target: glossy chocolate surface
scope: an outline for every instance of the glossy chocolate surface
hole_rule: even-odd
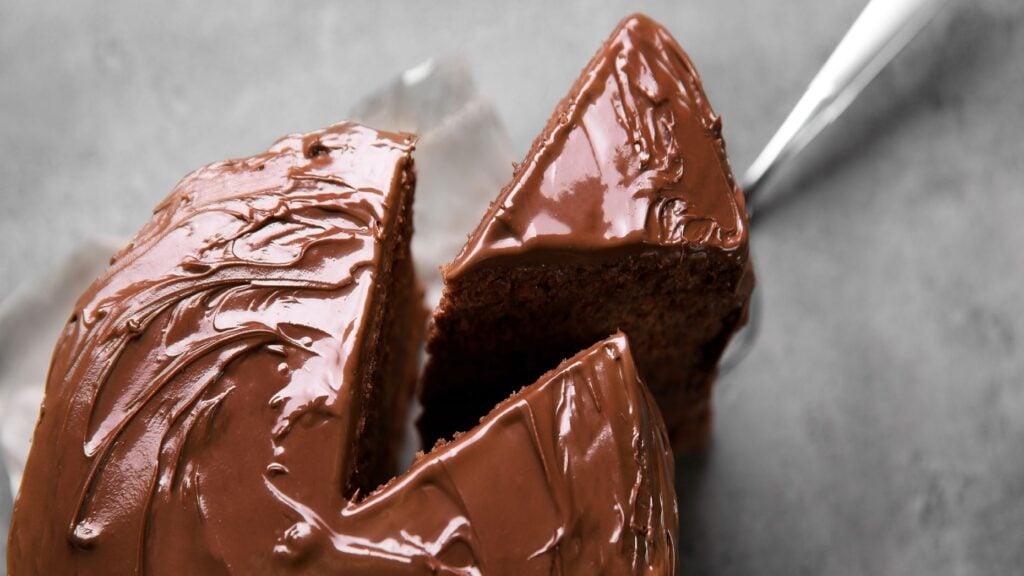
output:
[[[411,470],[361,502],[348,504],[333,518],[310,513],[295,531],[305,546],[329,547],[311,562],[312,573],[508,575],[595,574],[674,574],[677,516],[672,455],[658,409],[638,377],[625,336],[619,334],[584,351],[496,407],[479,426],[416,461]]]
[[[14,515],[9,552],[10,574],[570,574],[672,574],[677,523],[671,458],[661,418],[638,378],[623,335],[594,346],[500,406],[477,428],[417,461],[411,470],[365,498],[344,496],[361,430],[369,319],[382,304],[373,298],[386,239],[395,232],[395,213],[407,192],[412,139],[352,125],[339,125],[307,135],[284,138],[265,154],[205,167],[184,179],[105,274],[80,299],[55,352],[41,416]]]
[[[345,503],[340,490],[351,470],[358,421],[362,417],[360,366],[383,237],[391,233],[413,147],[410,135],[380,133],[354,125],[338,125],[323,131],[284,138],[263,155],[211,165],[187,176],[155,211],[154,216],[80,300],[55,350],[41,414],[12,523],[9,563],[12,574],[250,573],[272,571],[277,560],[297,553],[279,542],[303,510],[340,510]]]
[[[558,257],[586,257],[590,252],[634,246],[670,246],[711,247],[746,255],[747,223],[743,197],[735,182],[726,157],[720,119],[711,109],[693,64],[664,28],[641,14],[624,19],[582,73],[506,187],[446,273],[448,279],[458,278],[469,270],[511,256],[544,259],[547,252],[558,251]]]

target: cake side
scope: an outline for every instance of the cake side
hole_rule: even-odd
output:
[[[8,562],[10,574],[115,573],[176,574],[277,573],[294,563],[294,554],[279,545],[294,523],[294,510],[282,502],[281,495],[321,513],[339,510],[347,500],[342,490],[359,465],[354,448],[369,428],[394,428],[390,422],[369,419],[368,344],[391,332],[378,309],[395,305],[392,322],[408,324],[414,307],[408,294],[413,278],[382,277],[401,270],[402,220],[412,201],[411,137],[344,124],[306,135],[283,138],[264,154],[207,166],[186,177],[156,210],[152,219],[81,298],[58,343],[12,523]]]
[[[546,249],[563,250],[563,257],[587,258],[589,252],[629,246],[680,245],[727,251],[742,263],[747,256],[747,222],[743,196],[736,183],[726,156],[720,117],[713,112],[692,62],[664,28],[639,13],[623,20],[581,73],[514,174],[512,181],[504,188],[456,258],[444,271],[447,279],[455,279],[471,270],[516,258],[516,262],[548,256]]]
[[[376,270],[375,288],[367,308],[370,338],[364,344],[359,362],[362,367],[362,389],[366,391],[355,433],[356,443],[352,448],[353,460],[344,494],[347,499],[368,493],[392,478],[397,471],[398,457],[405,436],[410,402],[414,393],[419,371],[419,356],[429,313],[423,305],[423,289],[416,280],[411,248],[413,229],[413,208],[411,200],[415,184],[413,161],[409,159],[402,170],[400,184],[404,192],[395,206],[396,218],[384,243],[383,257]]]

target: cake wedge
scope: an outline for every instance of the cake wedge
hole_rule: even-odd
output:
[[[425,410],[418,424],[427,445],[466,425],[521,383],[536,377],[554,362],[619,328],[632,340],[638,366],[660,407],[676,450],[698,449],[707,442],[711,420],[710,394],[720,356],[733,333],[744,324],[753,283],[744,200],[727,161],[720,118],[713,112],[692,62],[664,28],[641,14],[622,21],[580,75],[455,260],[443,270],[445,289],[428,338],[429,359],[419,394]]]

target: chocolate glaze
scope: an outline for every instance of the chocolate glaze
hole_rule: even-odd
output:
[[[512,255],[540,260],[588,257],[595,252],[628,247],[686,246],[697,249],[716,248],[747,258],[747,223],[743,197],[733,177],[726,157],[720,119],[711,109],[693,64],[665,29],[639,13],[623,20],[584,70],[515,173],[513,180],[501,193],[456,259],[445,270],[446,279],[457,279],[473,268],[488,265]]]
[[[9,559],[11,573],[251,573],[271,570],[273,557],[290,554],[286,548],[273,552],[278,540],[298,515],[283,498],[320,510],[342,508],[341,486],[351,471],[356,429],[363,414],[360,360],[368,330],[375,277],[384,257],[382,246],[395,227],[396,211],[410,192],[412,137],[378,132],[354,125],[338,125],[323,131],[283,138],[265,154],[211,165],[187,176],[155,211],[154,216],[78,302],[55,350],[42,409],[13,518]]]
[[[79,301],[58,343],[11,530],[8,565],[10,574],[247,574],[326,573],[385,574],[673,573],[676,518],[671,458],[660,417],[638,379],[624,337],[618,336],[586,351],[499,407],[476,429],[418,461],[411,471],[365,499],[344,497],[366,413],[364,377],[373,329],[369,319],[387,303],[374,300],[399,209],[411,194],[410,137],[339,124],[326,130],[282,139],[265,154],[208,166],[185,178],[156,210],[153,218]]]

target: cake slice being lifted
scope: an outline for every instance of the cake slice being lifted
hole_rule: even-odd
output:
[[[699,448],[707,439],[711,415],[709,395],[720,355],[734,332],[743,324],[754,279],[749,260],[745,203],[727,161],[719,117],[712,111],[692,63],[664,28],[640,14],[624,19],[584,70],[457,258],[444,271],[446,286],[428,342],[429,359],[421,392],[424,412],[419,425],[427,444],[463,429],[519,383],[535,377],[554,362],[618,328],[629,334],[640,369],[661,409],[676,449]]]

